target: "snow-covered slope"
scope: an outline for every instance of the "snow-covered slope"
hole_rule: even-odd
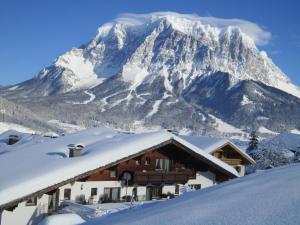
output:
[[[283,151],[291,150],[295,151],[300,145],[300,136],[299,134],[283,133],[272,138],[263,140],[259,143],[259,149],[269,149]]]
[[[87,225],[99,225],[103,224],[120,225],[150,225],[154,224],[161,225],[203,225],[222,225],[226,224],[235,225],[266,225],[299,224],[300,218],[300,197],[299,193],[300,177],[300,164],[291,166],[279,168],[262,172],[233,180],[213,187],[188,193],[175,199],[154,204],[144,205],[140,207],[132,208],[108,215],[85,223]]]
[[[12,129],[17,130],[23,132],[39,132],[56,131],[60,131],[60,129],[52,126],[43,120],[45,119],[41,117],[36,113],[32,111],[27,108],[6,99],[0,96],[0,133],[4,132],[4,131]]]

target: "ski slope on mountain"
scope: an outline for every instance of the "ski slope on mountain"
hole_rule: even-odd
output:
[[[121,211],[85,223],[85,225],[100,225],[104,224],[117,225],[151,225],[155,224],[160,225],[227,225],[290,225],[299,224],[300,218],[300,197],[299,193],[300,177],[300,164],[291,166],[284,167],[262,172],[241,178],[235,179],[213,187],[193,192],[187,193],[175,199],[154,204],[143,205],[139,207]]]

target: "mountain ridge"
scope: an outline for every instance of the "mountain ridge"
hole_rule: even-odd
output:
[[[74,48],[56,59],[54,63],[44,69],[32,79],[8,88],[0,88],[0,95],[35,109],[49,120],[56,119],[68,122],[75,121],[89,127],[100,123],[115,127],[124,127],[128,129],[141,125],[177,129],[188,129],[192,131],[213,133],[218,132],[216,121],[222,121],[242,130],[258,129],[259,123],[277,132],[286,129],[298,129],[300,102],[299,103],[300,90],[290,80],[272,61],[265,52],[255,46],[266,39],[267,34],[252,23],[239,20],[229,20],[172,13],[153,13],[141,15],[128,14],[100,27],[95,37],[89,42],[79,48]],[[283,115],[284,108],[293,105],[290,119]],[[51,115],[46,115],[47,106],[49,102],[57,112],[51,110]],[[267,118],[270,122],[259,122],[256,117]],[[88,103],[83,105],[77,104],[78,100]],[[178,115],[182,115],[183,120],[178,122]],[[84,115],[84,109],[89,110],[88,115]],[[94,97],[87,101],[87,94]],[[276,124],[276,118],[281,124]],[[249,119],[254,123],[249,125]]]

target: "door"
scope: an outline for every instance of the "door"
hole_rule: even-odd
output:
[[[148,186],[146,189],[146,199],[147,201],[151,201],[152,200],[152,196],[153,188],[152,186]]]
[[[110,202],[118,202],[120,199],[120,188],[104,188],[104,197],[105,201]]]
[[[59,205],[59,191],[58,189],[53,191],[49,193],[48,192],[49,197],[48,204],[48,213],[51,213],[57,210]]]
[[[148,186],[146,190],[146,200],[150,201],[154,199],[160,199],[162,194],[162,187],[160,186]]]
[[[160,186],[153,186],[152,189],[152,199],[160,199],[162,195],[162,187]]]

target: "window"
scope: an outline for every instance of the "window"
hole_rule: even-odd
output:
[[[201,188],[201,184],[195,184],[193,188],[196,190],[202,189]]]
[[[190,188],[194,190],[198,190],[201,189],[201,184],[193,184],[188,186],[190,187]]]
[[[145,159],[145,165],[150,165],[150,159],[151,158],[147,157]]]
[[[113,178],[117,177],[117,170],[115,169],[111,169],[110,172],[110,177]]]
[[[71,198],[71,189],[69,188],[65,189],[64,190],[64,200],[70,200]]]
[[[155,168],[157,170],[170,171],[170,160],[166,159],[156,159],[156,163]]]
[[[34,197],[26,201],[26,206],[36,206],[37,204],[37,197]]]
[[[236,171],[239,173],[241,172],[241,167],[239,166],[235,166]]]
[[[222,155],[221,152],[216,152],[212,154],[217,158],[221,158]]]
[[[97,188],[91,188],[91,194],[92,198],[93,196],[97,196]]]
[[[104,202],[116,202],[120,200],[120,188],[104,188],[104,192],[103,197]]]
[[[141,165],[141,159],[139,158],[140,159],[136,159],[135,163],[137,164],[135,165]]]

